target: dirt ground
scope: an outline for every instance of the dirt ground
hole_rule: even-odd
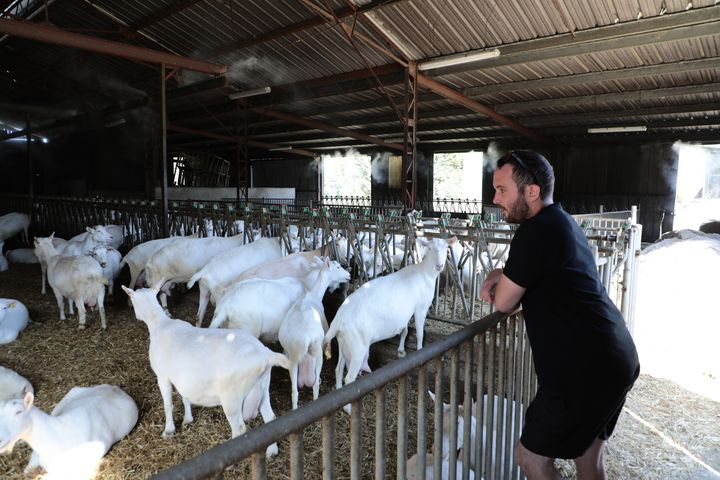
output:
[[[19,299],[29,308],[33,322],[14,343],[0,346],[0,363],[17,371],[33,383],[36,394],[36,405],[47,412],[74,386],[106,383],[117,384],[134,398],[141,412],[136,429],[111,449],[101,464],[97,479],[141,479],[207,450],[230,438],[230,429],[220,408],[193,408],[195,420],[188,428],[181,428],[182,408],[179,397],[175,396],[174,417],[179,432],[170,439],[160,438],[165,422],[160,395],[147,359],[148,333],[145,324],[136,320],[123,292],[116,288],[115,298],[107,301],[108,329],[101,332],[98,313],[89,313],[87,330],[78,331],[76,318],[61,323],[53,294],[41,295],[39,265],[11,265],[9,271],[0,274],[0,297]],[[606,456],[609,479],[720,479],[720,404],[671,382],[642,374],[629,397],[615,434],[608,445]],[[311,427],[305,432],[306,478],[321,478],[321,449],[319,427]],[[29,446],[17,444],[13,452],[0,457],[0,479],[20,479],[30,453]],[[287,374],[279,369],[273,372],[271,392],[273,410],[279,416],[290,410],[290,389]],[[372,478],[374,421],[372,402],[368,398],[363,433],[363,478]],[[337,478],[349,478],[347,432],[349,423],[346,415],[337,415]],[[169,308],[176,318],[193,318],[196,306],[196,292],[171,297]],[[289,478],[288,441],[281,441],[279,457],[268,460],[268,477],[275,479]],[[388,473],[394,475],[395,436],[390,412],[388,418]],[[225,478],[250,478],[250,465],[246,462],[227,471]],[[333,365],[325,364],[321,394],[328,391],[334,383]],[[566,478],[574,478],[571,465],[563,461],[557,465]],[[301,392],[300,405],[311,400],[310,390]],[[414,438],[411,433],[409,454],[414,453]],[[258,418],[248,425],[255,429],[262,421]],[[392,401],[392,388],[388,388],[388,398]],[[409,404],[416,404],[412,394]]]

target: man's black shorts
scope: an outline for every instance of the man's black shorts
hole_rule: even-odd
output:
[[[545,457],[571,459],[581,456],[593,443],[598,438],[605,440],[609,438],[613,431],[631,386],[627,387],[611,387],[592,392],[557,392],[540,387],[526,414],[521,440],[523,446],[534,453]]]

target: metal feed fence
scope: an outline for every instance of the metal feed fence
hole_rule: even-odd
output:
[[[460,475],[456,477],[456,468],[449,468],[449,479],[467,479],[472,469],[475,477],[488,480],[524,478],[513,458],[525,411],[537,387],[523,321],[520,313],[509,315],[497,312],[490,315],[401,359],[395,360],[347,385],[259,427],[153,476],[155,480],[216,478],[228,468],[247,460],[252,463],[252,479],[267,479],[266,447],[289,437],[287,468],[291,478],[319,478],[320,471],[324,480],[335,479],[340,465],[349,463],[350,479],[406,477],[410,452],[441,452],[442,430],[448,431],[448,463],[454,466],[461,462]],[[303,433],[314,425],[322,431],[322,450],[318,453],[318,445],[306,445]],[[348,403],[351,407],[349,428],[339,429],[337,418]],[[417,455],[419,479],[425,479],[426,456]],[[441,478],[441,456],[437,454],[431,466],[435,478]],[[389,403],[386,398],[391,385],[395,385],[397,402]],[[434,406],[428,400],[427,389],[433,389],[437,395]],[[389,416],[395,419],[395,433],[387,430]],[[363,420],[364,410],[373,411],[372,420]],[[450,403],[444,419],[443,399]],[[369,423],[374,435],[362,432]],[[458,413],[458,405],[463,405],[463,416]],[[470,434],[473,430],[478,433],[473,441]],[[271,462],[286,461],[279,456]],[[464,434],[458,435],[460,425]]]

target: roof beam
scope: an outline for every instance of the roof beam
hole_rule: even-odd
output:
[[[215,64],[191,58],[134,46],[127,44],[74,33],[51,27],[30,22],[5,19],[0,18],[0,32],[17,37],[91,51],[97,53],[112,55],[132,60],[162,64],[171,67],[188,69],[210,74],[219,75],[223,74],[228,70],[226,65]]]
[[[623,102],[653,100],[661,99],[670,96],[705,94],[720,92],[720,82],[700,85],[695,85],[628,92],[580,96],[576,97],[555,98],[542,100],[501,104],[496,106],[496,111],[504,113],[517,112],[524,112],[539,109],[574,106],[590,106],[622,101]]]
[[[613,70],[531,80],[508,83],[467,88],[460,91],[465,95],[471,97],[483,95],[521,91],[543,88],[555,88],[588,83],[619,80],[647,76],[679,73],[707,69],[720,69],[720,57],[693,60]]]
[[[403,150],[403,145],[396,143],[386,143],[383,139],[367,135],[357,132],[351,130],[343,129],[315,120],[299,117],[286,113],[264,108],[252,108],[250,109],[262,115],[315,129],[323,130],[344,137],[350,137],[365,142],[374,144],[401,151]]]
[[[469,109],[487,116],[500,123],[509,127],[527,137],[540,141],[544,140],[542,135],[499,113],[495,110],[471,99],[435,80],[421,74],[417,74],[418,85],[431,90],[436,93]]]
[[[242,143],[245,139],[244,137],[236,136],[229,136],[216,134],[187,128],[175,125],[169,124],[167,130],[185,134],[215,139],[233,143]],[[247,139],[247,145],[268,150],[283,146],[267,143]],[[291,148],[287,150],[282,150],[283,153],[305,156],[313,158],[317,156],[315,153],[301,149]]]
[[[202,56],[206,58],[212,58],[279,38],[298,33],[319,26],[323,25],[327,22],[321,17],[312,17],[312,18],[287,26],[247,39],[240,40],[231,44],[209,51],[203,52]],[[349,7],[343,8],[333,12],[333,14],[336,18],[341,19],[353,15],[359,15],[391,5],[402,2],[407,0],[374,0],[362,6],[353,8]]]

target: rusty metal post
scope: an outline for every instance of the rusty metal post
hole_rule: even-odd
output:
[[[411,61],[405,71],[404,94],[403,125],[403,141],[402,162],[403,182],[401,186],[402,201],[405,212],[411,210],[415,207],[417,174],[416,169],[416,152],[417,104],[417,65]]]
[[[162,173],[161,178],[161,223],[163,238],[169,237],[168,212],[168,176],[167,153],[167,130],[166,79],[165,75],[166,67],[164,63],[161,66],[160,76],[161,80],[160,105],[161,139],[160,157]]]

